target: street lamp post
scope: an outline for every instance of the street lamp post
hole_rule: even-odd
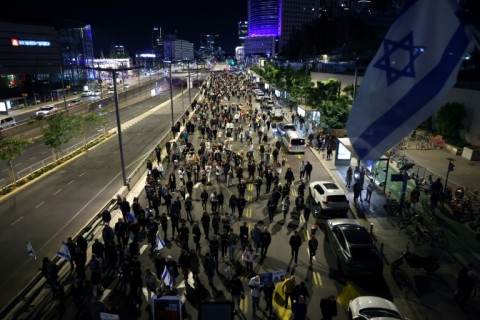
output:
[[[447,160],[449,160],[447,172],[445,182],[444,190],[443,191],[445,196],[447,189],[448,180],[449,176],[449,173],[454,170],[455,165],[451,162],[455,160],[452,158],[447,158]]]
[[[134,69],[138,69],[138,67],[128,68],[116,68],[112,69],[102,68],[97,68],[85,67],[83,68],[109,72],[112,74],[114,94],[114,101],[116,114],[117,126],[119,145],[121,165],[123,184],[124,186],[128,186],[128,183],[126,175],[124,157],[123,153],[123,149],[121,125],[119,110],[118,96],[117,81],[117,72],[123,72]]]
[[[61,79],[63,93],[64,107],[64,109],[67,109],[66,95],[64,81],[63,67],[61,66],[60,65]],[[35,92],[34,95],[35,97]]]
[[[174,121],[173,104],[173,93],[172,76],[172,63],[171,61],[167,61],[165,62],[169,63],[169,74],[170,92],[171,112],[171,116],[172,128],[174,125]]]
[[[188,79],[188,88],[189,102],[189,106],[190,106],[192,102],[191,97],[191,86],[190,69],[190,61],[189,59],[187,63]]]

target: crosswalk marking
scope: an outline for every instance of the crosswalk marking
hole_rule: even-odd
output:
[[[103,301],[108,297],[111,292],[111,289],[105,289],[102,295],[100,300]]]
[[[146,245],[145,243],[140,249],[140,254],[144,254],[143,253],[148,247],[147,243]]]
[[[323,284],[322,279],[320,275],[320,273],[315,271],[315,272],[312,273],[313,280],[315,285],[318,287],[323,287]]]
[[[246,298],[240,300],[240,308],[244,314],[247,314],[248,310],[248,303]]]
[[[253,201],[253,197],[251,195],[247,195],[249,196],[246,196],[246,200],[249,202],[252,202]]]

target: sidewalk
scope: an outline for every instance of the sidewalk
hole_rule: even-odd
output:
[[[469,300],[463,312],[453,300],[458,270],[468,262],[472,262],[478,271],[480,267],[480,255],[477,254],[480,242],[476,240],[472,232],[465,232],[469,227],[440,215],[438,210],[434,214],[440,226],[446,230],[451,246],[445,250],[426,246],[416,247],[410,241],[409,237],[412,231],[399,231],[398,224],[401,217],[388,216],[383,207],[387,197],[385,193],[377,187],[373,192],[370,203],[366,202],[353,203],[353,190],[345,187],[345,178],[348,166],[335,167],[334,160],[326,160],[325,153],[310,147],[320,162],[330,173],[333,180],[346,191],[347,197],[351,202],[352,214],[368,228],[372,227],[374,236],[377,240],[384,254],[386,265],[386,270],[390,269],[389,265],[398,258],[409,244],[410,250],[422,256],[431,255],[438,258],[441,266],[434,277],[426,277],[423,270],[414,270],[406,264],[400,267],[403,274],[407,274],[410,287],[400,284],[401,279],[395,279],[399,285],[394,288],[403,299],[398,299],[394,301],[400,309],[410,309],[410,315],[417,315],[412,319],[477,319],[480,314],[479,300]],[[416,211],[420,214],[426,214],[420,203],[416,207]],[[422,193],[422,199],[428,200],[427,196]],[[365,197],[365,191],[362,191],[361,199]],[[336,159],[334,153],[331,159]],[[395,169],[395,164],[393,164],[391,169]],[[396,182],[389,182],[390,185]]]

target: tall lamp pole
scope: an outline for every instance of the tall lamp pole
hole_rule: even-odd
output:
[[[188,87],[189,101],[189,105],[190,107],[192,102],[191,97],[191,92],[190,88],[191,84],[190,71],[190,61],[189,59],[187,63],[188,77]]]
[[[63,67],[61,66],[60,65],[61,79],[61,80],[63,92],[64,108],[67,109],[66,95],[64,81]],[[34,95],[35,97],[35,94]]]
[[[170,92],[171,112],[171,116],[172,128],[174,125],[173,100],[173,93],[172,76],[172,61],[167,61],[165,62],[169,63],[169,74]]]
[[[123,72],[134,69],[139,69],[139,67],[127,68],[118,68],[112,69],[102,68],[98,68],[84,67],[87,69],[91,69],[100,71],[104,71],[112,73],[113,84],[114,92],[114,101],[116,114],[117,126],[119,145],[121,165],[123,184],[124,186],[128,186],[128,182],[127,180],[125,168],[125,164],[123,150],[122,136],[121,125],[119,110],[118,96],[117,83],[117,72]]]
[[[445,184],[443,192],[444,192],[444,196],[446,194],[448,181],[449,175],[450,172],[455,170],[454,169],[455,165],[451,162],[455,159],[451,158],[447,158],[447,160],[449,160],[447,172],[446,177]]]

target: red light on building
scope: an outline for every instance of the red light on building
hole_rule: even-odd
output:
[[[19,40],[17,39],[13,39],[12,37],[11,42],[12,46],[19,46]]]

